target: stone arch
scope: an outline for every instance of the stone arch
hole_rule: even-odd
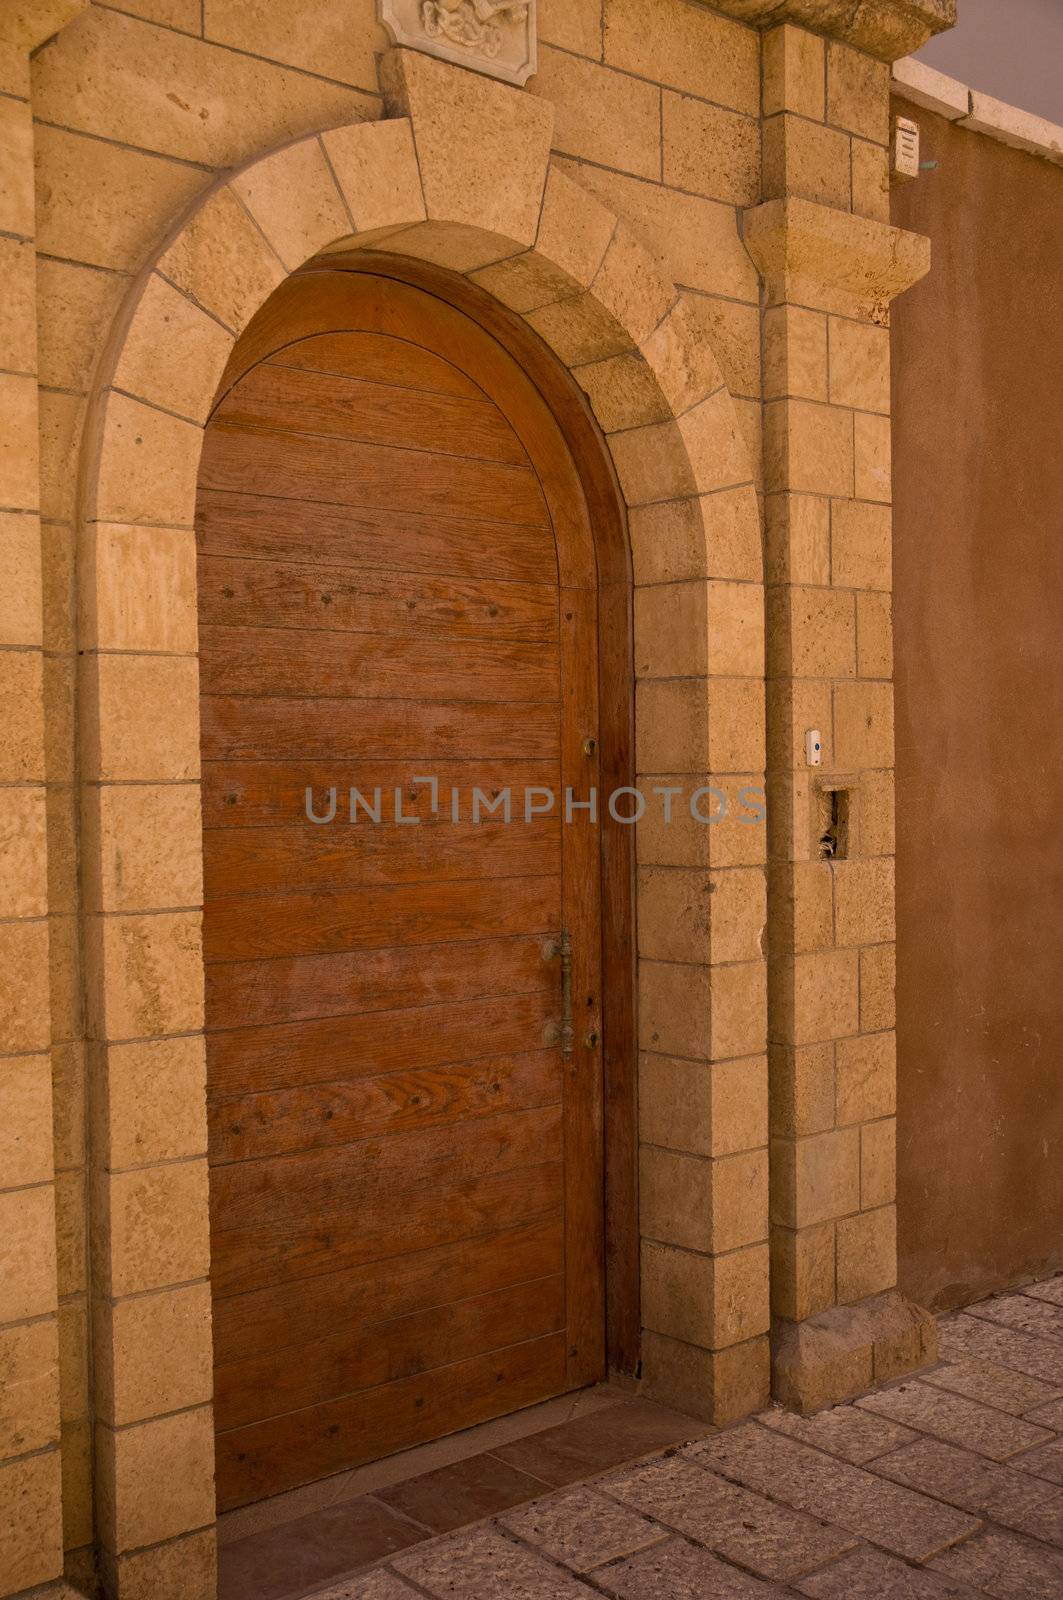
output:
[[[80,625],[87,997],[96,1062],[98,1370],[104,1369],[100,1446],[102,1545],[117,1568],[175,1540],[196,1540],[195,1559],[208,1561],[213,1510],[205,1115],[202,1063],[201,848],[199,813],[194,511],[202,430],[237,338],[276,287],[309,260],[368,247],[433,263],[465,276],[527,322],[584,389],[608,448],[629,520],[635,583],[636,763],[639,774],[763,781],[763,606],[760,527],[751,461],[715,357],[701,301],[665,282],[633,230],[550,160],[552,108],[541,100],[408,51],[393,51],[383,64],[389,116],[331,129],[276,150],[222,180],[186,214],[129,294],[99,380],[81,463]],[[690,1092],[707,1129],[727,1093],[715,1067],[748,1068],[754,1106],[764,1104],[763,829],[758,853],[747,838],[675,845],[693,888],[709,893],[714,862],[732,874],[699,917],[690,917],[667,880],[668,852],[639,844],[641,1045],[655,1055],[652,1095],[676,1098],[675,1062],[705,1068]],[[758,1157],[741,1178],[755,1193],[752,1229],[689,1228],[679,1174],[650,1157],[643,1170],[645,1372],[656,1392],[720,1419],[752,1408],[767,1395],[767,1116],[755,1110],[741,1147]],[[175,1484],[161,1511],[137,1493],[134,1448],[153,1452],[153,1485]],[[705,1208],[718,1204],[719,1162],[706,1161]],[[128,1338],[125,1297],[138,1297],[137,1340]],[[729,1149],[706,1133],[706,1157]]]

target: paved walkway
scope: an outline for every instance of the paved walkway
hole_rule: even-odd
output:
[[[318,1591],[318,1600],[573,1600],[594,1595],[626,1600],[770,1600],[787,1595],[833,1600],[965,1600],[987,1595],[1003,1600],[1062,1600],[1063,1587],[1063,1282],[1062,1275],[1018,1293],[994,1298],[942,1322],[942,1365],[849,1405],[804,1420],[776,1409],[729,1429],[669,1445],[620,1469],[601,1473],[461,1530],[435,1538],[417,1517],[417,1478],[388,1504],[409,1521],[409,1543],[372,1567]]]

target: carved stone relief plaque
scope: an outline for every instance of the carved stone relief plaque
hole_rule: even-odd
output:
[[[522,86],[537,69],[536,28],[536,0],[378,0],[379,17],[394,42]]]

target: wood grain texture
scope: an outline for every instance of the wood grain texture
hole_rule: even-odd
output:
[[[603,984],[599,832],[585,813],[573,824],[518,816],[524,786],[586,791],[600,779],[597,573],[588,504],[566,440],[521,360],[444,298],[384,275],[325,273],[289,280],[239,341],[206,435],[198,499],[211,1202],[220,1505],[240,1505],[602,1376],[603,1364]],[[307,786],[320,790],[399,790],[410,825],[308,821],[302,808]],[[514,788],[515,822],[453,820],[432,805],[424,774],[490,795]],[[560,973],[549,944],[563,924],[573,931],[578,1043],[571,1061],[556,1050]],[[281,1343],[253,1331],[290,1318],[302,1332]]]

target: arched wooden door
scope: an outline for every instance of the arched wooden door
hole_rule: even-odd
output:
[[[584,801],[598,780],[596,572],[591,532],[578,474],[549,408],[513,358],[472,319],[419,287],[366,273],[321,272],[291,279],[241,340],[205,435],[198,508],[209,1109],[219,1506],[239,1506],[546,1398],[603,1375],[600,873],[597,832],[585,809],[565,817],[565,788]],[[333,821],[308,820],[306,790],[321,816],[337,791]],[[348,805],[353,787],[382,818]],[[556,953],[568,933],[572,962]]]

